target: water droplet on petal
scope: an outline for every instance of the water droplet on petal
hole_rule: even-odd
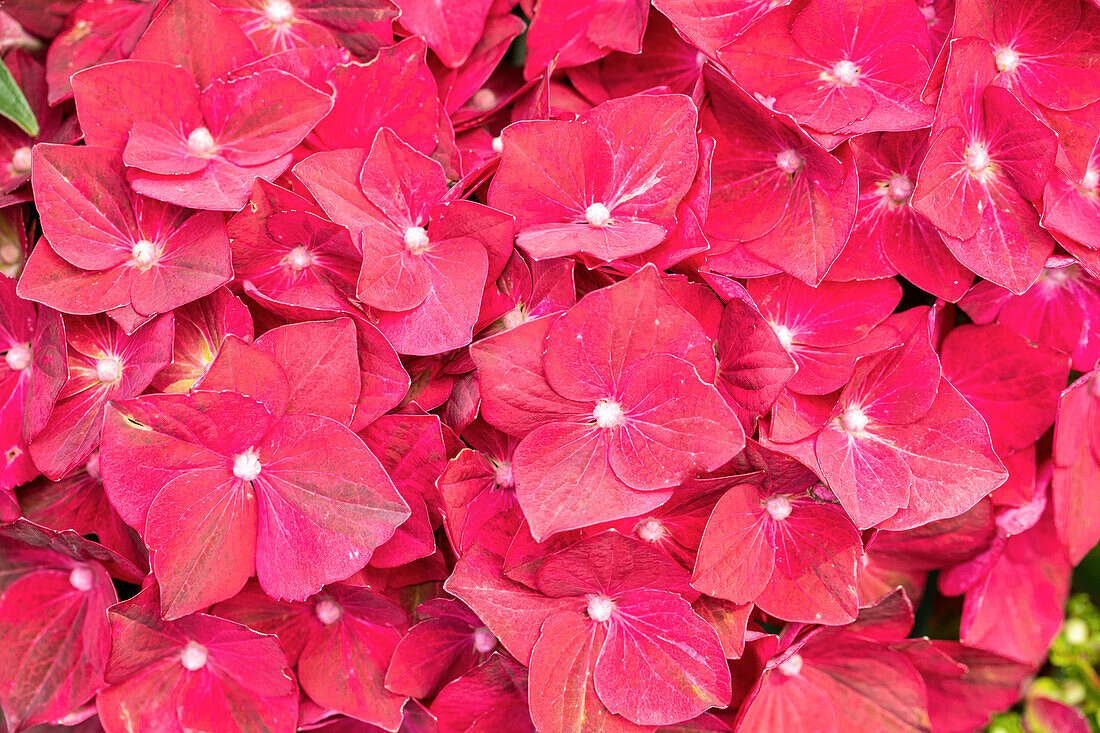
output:
[[[496,648],[498,641],[497,637],[487,628],[482,627],[476,629],[474,633],[474,646],[477,652],[482,654],[486,654],[492,651]]]
[[[20,343],[14,345],[9,348],[5,355],[5,361],[9,369],[13,371],[21,371],[25,369],[30,365],[32,357],[32,352],[28,345]]]
[[[252,481],[256,479],[261,472],[262,468],[256,449],[251,449],[242,453],[238,454],[234,457],[233,472],[236,477],[246,481]]]
[[[608,429],[615,428],[621,425],[624,419],[624,414],[620,404],[610,400],[601,400],[594,408],[593,415],[598,427]]]
[[[588,617],[597,622],[605,622],[609,620],[615,608],[615,602],[610,598],[603,595],[589,595],[587,598],[587,613]]]
[[[603,203],[593,203],[586,208],[585,213],[585,219],[590,226],[603,228],[610,223],[611,215],[609,210]]]
[[[183,667],[190,671],[197,671],[201,669],[206,665],[208,658],[208,653],[205,647],[194,641],[189,641],[180,653],[180,661]]]
[[[95,584],[95,579],[93,571],[88,566],[79,566],[72,569],[69,575],[69,581],[71,586],[75,589],[81,592],[86,592],[91,590]]]

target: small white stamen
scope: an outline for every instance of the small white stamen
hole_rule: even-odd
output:
[[[476,651],[482,654],[486,654],[492,651],[496,648],[498,641],[497,637],[487,628],[482,627],[476,629],[474,633],[474,646]]]
[[[501,136],[496,137],[492,138],[491,145],[492,150],[496,153],[500,154],[503,150],[503,142]]]
[[[189,135],[187,141],[188,148],[193,155],[200,156],[207,156],[211,155],[215,147],[215,143],[211,133],[206,127],[197,127]]]
[[[515,488],[515,484],[513,468],[510,462],[506,461],[496,465],[495,470],[495,484],[498,489],[511,490]]]
[[[1095,168],[1089,167],[1086,171],[1081,181],[1081,188],[1089,192],[1096,192],[1100,183],[1100,171]]]
[[[502,316],[502,323],[507,330],[512,330],[528,320],[521,303],[514,308]]]
[[[315,610],[315,614],[322,624],[329,626],[339,621],[343,613],[342,608],[337,602],[330,598],[323,598],[316,603]]]
[[[867,426],[869,422],[869,418],[857,407],[850,407],[846,409],[841,418],[841,425],[844,431],[851,433],[863,431]]]
[[[208,654],[206,648],[194,641],[189,641],[180,654],[180,661],[183,667],[190,671],[197,671],[203,668],[207,664]]]
[[[609,620],[615,608],[615,604],[613,600],[606,596],[602,595],[588,595],[587,612],[588,617],[597,622],[605,622]]]
[[[610,223],[611,215],[607,207],[601,203],[593,203],[586,208],[585,213],[585,218],[589,225],[602,228],[606,226]]]
[[[89,458],[86,463],[85,468],[86,472],[94,479],[100,478],[100,459],[98,451],[95,451]]]
[[[856,64],[849,60],[843,60],[836,63],[833,67],[829,75],[832,81],[840,85],[847,86],[853,86],[859,81],[860,69]]]
[[[988,151],[985,145],[979,142],[971,142],[966,146],[965,153],[965,159],[967,168],[973,173],[977,175],[986,171],[990,164],[990,159]]]
[[[269,0],[265,7],[264,13],[266,18],[269,23],[277,25],[286,23],[293,19],[294,15],[294,7],[286,0]]]
[[[95,367],[96,378],[101,382],[107,383],[114,382],[120,378],[121,372],[121,365],[118,357],[108,356],[97,361]]]
[[[305,246],[299,245],[292,249],[286,256],[286,262],[294,272],[299,272],[310,267],[313,263],[313,258],[311,253]]]
[[[624,414],[620,404],[609,400],[603,400],[596,405],[593,412],[593,416],[596,421],[598,427],[607,429],[616,428],[622,424],[624,418]]]
[[[792,509],[792,505],[789,499],[784,496],[773,496],[765,503],[765,508],[770,517],[774,520],[781,521],[790,516]]]
[[[246,481],[252,481],[256,479],[261,472],[262,467],[255,449],[251,449],[242,453],[238,454],[234,457],[233,473],[236,477]]]
[[[157,248],[153,243],[148,240],[143,239],[134,244],[132,251],[132,257],[135,263],[142,268],[146,268],[155,262],[157,258]]]
[[[425,229],[421,227],[409,227],[405,232],[403,237],[405,246],[408,251],[413,254],[420,254],[427,250],[430,242],[428,235]]]
[[[495,107],[498,101],[498,97],[494,91],[486,88],[479,89],[472,97],[471,102],[472,106],[479,110],[487,110]]]
[[[647,542],[657,542],[664,538],[667,531],[660,521],[654,518],[650,518],[642,522],[636,527],[635,531],[639,538]]]
[[[908,178],[898,175],[893,175],[890,180],[887,188],[887,192],[890,199],[896,203],[902,203],[908,200],[912,193],[913,189],[913,184]]]
[[[9,369],[13,371],[21,371],[25,369],[30,365],[32,357],[31,350],[28,345],[20,343],[14,345],[9,348],[5,356],[5,361]]]
[[[803,661],[802,656],[796,653],[791,656],[778,665],[778,671],[784,675],[790,677],[799,675],[803,666]]]
[[[85,566],[79,566],[72,569],[69,575],[69,581],[71,586],[75,589],[82,592],[89,592],[94,586],[94,574],[92,570]]]
[[[789,350],[793,344],[793,334],[789,328],[783,325],[777,324],[772,324],[772,328],[783,348]]]
[[[1002,72],[1012,72],[1016,70],[1020,63],[1020,58],[1018,54],[1010,48],[1000,48],[995,53],[995,59],[998,70]]]
[[[30,147],[25,146],[15,149],[12,155],[11,164],[13,171],[18,174],[25,174],[31,172],[32,162],[32,151]]]
[[[800,170],[803,165],[803,158],[798,152],[792,149],[786,149],[777,154],[776,159],[776,164],[779,169],[785,173],[789,174],[793,174]]]

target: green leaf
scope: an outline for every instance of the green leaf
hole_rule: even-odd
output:
[[[0,115],[7,118],[16,124],[29,135],[33,137],[37,136],[39,132],[39,125],[24,95],[15,82],[6,66],[0,63]]]

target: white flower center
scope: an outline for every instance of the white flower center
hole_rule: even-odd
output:
[[[20,343],[14,345],[9,348],[5,356],[5,361],[9,369],[13,371],[21,371],[25,369],[30,365],[32,356],[31,351],[28,345]]]
[[[515,488],[513,468],[510,462],[503,462],[495,466],[495,486],[500,489],[510,490]]]
[[[789,174],[793,174],[800,170],[803,165],[803,158],[798,152],[792,149],[786,149],[777,154],[776,159],[776,164],[779,169],[785,173]]]
[[[1100,170],[1090,167],[1086,171],[1081,181],[1081,188],[1090,192],[1096,192],[1100,183]]]
[[[965,153],[965,159],[967,168],[974,174],[980,174],[986,171],[990,164],[990,157],[987,148],[983,143],[977,142],[971,142],[966,146]]]
[[[936,10],[933,4],[930,3],[926,5],[923,5],[920,9],[926,21],[927,25],[931,26],[937,23],[938,20]]]
[[[15,150],[12,155],[11,164],[13,171],[18,174],[25,174],[31,172],[32,162],[32,151],[30,147],[24,146]]]
[[[647,542],[656,542],[661,540],[666,534],[666,530],[659,520],[651,518],[642,522],[636,527],[635,531],[639,538]]]
[[[430,241],[427,233],[425,229],[421,227],[409,227],[404,234],[404,243],[407,250],[413,254],[420,254],[427,250]]]
[[[869,423],[869,419],[859,407],[848,407],[841,417],[841,425],[844,431],[851,433],[863,431]]]
[[[588,595],[587,612],[588,617],[597,622],[605,622],[609,620],[615,608],[615,604],[613,600],[606,596],[602,595]]]
[[[214,151],[215,143],[211,133],[206,127],[197,127],[189,135],[187,141],[188,148],[193,155],[200,156],[208,156]]]
[[[587,207],[585,214],[585,218],[589,225],[602,228],[606,226],[610,223],[611,215],[607,207],[601,203],[593,203]]]
[[[252,481],[256,479],[261,472],[262,467],[255,449],[251,449],[242,453],[238,454],[234,457],[233,472],[236,477],[246,481]]]
[[[92,570],[85,566],[79,566],[72,569],[69,575],[69,581],[71,586],[75,589],[81,592],[89,592],[94,586],[94,574]]]
[[[801,656],[796,653],[782,662],[778,667],[779,672],[788,677],[796,676],[800,673],[803,666],[803,660]]]
[[[471,98],[471,103],[477,110],[487,110],[497,105],[498,98],[495,92],[490,89],[482,88],[477,91]]]
[[[887,192],[890,199],[897,203],[902,203],[908,200],[912,193],[913,185],[909,179],[903,176],[897,175],[893,175],[890,180],[887,188]]]
[[[768,499],[765,505],[765,509],[771,518],[777,521],[781,521],[790,516],[792,509],[791,501],[786,496],[775,496]]]
[[[286,23],[293,19],[294,15],[294,7],[286,0],[269,0],[264,9],[264,13],[266,18],[269,23],[278,25]]]
[[[773,330],[784,349],[789,350],[793,343],[793,334],[789,328],[783,325],[777,324],[772,324]]]
[[[342,616],[342,608],[337,602],[330,598],[323,598],[316,603],[315,610],[315,614],[322,624],[329,626],[339,621]]]
[[[188,643],[180,653],[180,661],[183,667],[190,671],[197,671],[201,669],[206,665],[208,658],[208,654],[205,647],[193,641],[189,641]]]
[[[311,252],[304,246],[300,245],[293,248],[286,256],[286,262],[294,272],[299,272],[310,267],[313,263],[313,258]]]
[[[135,263],[140,267],[145,268],[153,264],[157,258],[157,248],[153,243],[148,240],[143,239],[134,244],[132,251],[132,257]]]
[[[119,379],[121,372],[121,365],[118,357],[108,356],[97,361],[95,367],[96,376],[99,381],[105,383],[114,382]]]
[[[836,63],[832,68],[830,75],[831,79],[840,85],[847,86],[853,86],[859,81],[860,69],[856,64],[849,60],[843,60]]]
[[[496,648],[498,641],[496,636],[487,628],[482,627],[476,629],[474,633],[474,646],[477,652],[482,654],[486,654],[492,651]]]
[[[86,463],[85,468],[86,472],[94,479],[100,478],[100,460],[98,451],[95,451],[89,458]]]
[[[500,154],[503,150],[503,142],[501,136],[496,137],[492,138],[491,145],[492,150],[496,153]]]
[[[527,321],[527,318],[522,305],[518,305],[502,317],[502,322],[505,328],[510,330],[518,326]]]
[[[593,412],[593,416],[596,421],[598,427],[608,429],[617,427],[623,423],[624,415],[622,408],[619,403],[608,400],[603,400],[596,405]]]
[[[995,53],[995,59],[998,70],[1002,72],[1012,72],[1016,70],[1020,63],[1020,58],[1018,54],[1010,48],[1000,48]]]

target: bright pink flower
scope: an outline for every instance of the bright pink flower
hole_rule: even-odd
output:
[[[1071,561],[1077,564],[1100,539],[1100,525],[1097,521],[1097,492],[1093,489],[1100,478],[1100,373],[1094,372],[1080,378],[1061,394],[1054,438],[1052,493],[1054,520],[1061,541]]]
[[[535,591],[505,577],[499,567],[500,560],[477,548],[464,555],[446,587],[474,609],[507,649],[514,652],[521,661],[530,660],[532,718],[541,731],[573,731],[593,720],[622,726],[619,716],[641,725],[661,725],[688,720],[713,705],[726,705],[730,692],[728,671],[716,632],[694,612],[680,593],[686,591],[686,572],[659,553],[611,531],[578,543],[552,556],[538,569]],[[517,615],[502,611],[504,604],[529,608],[531,628],[516,629]]]
[[[560,531],[642,513],[658,506],[669,497],[668,489],[694,474],[717,468],[742,448],[745,433],[710,381],[716,371],[712,345],[700,327],[665,291],[654,268],[647,266],[625,281],[589,294],[562,317],[546,316],[477,343],[470,351],[482,378],[484,418],[492,425],[523,439],[515,450],[514,470],[518,497],[536,540]]]
[[[140,532],[151,549],[165,615],[174,619],[235,595],[253,573],[272,597],[300,599],[360,569],[410,512],[374,454],[342,423],[324,414],[342,414],[350,421],[359,386],[353,350],[341,361],[317,347],[340,339],[309,330],[306,323],[295,334],[270,332],[253,347],[229,337],[205,377],[189,395],[150,395],[110,406],[100,463],[108,496],[125,521]],[[190,540],[197,534],[223,548],[217,557]],[[199,431],[185,427],[200,419],[206,427]],[[351,330],[350,322],[333,322],[334,327]]]
[[[397,8],[387,0],[257,0],[213,0],[215,5],[236,22],[262,53],[272,54],[304,46],[334,46],[341,42],[356,51],[374,50],[389,43],[392,38],[391,22],[397,15]]]
[[[537,7],[528,32],[528,50],[524,65],[524,77],[530,79],[543,72],[552,61],[557,68],[577,66],[599,59],[612,50],[633,53],[640,51],[648,13],[648,4],[643,0],[543,0]]]
[[[672,21],[678,31],[703,54],[713,59],[717,59],[717,51],[742,33],[768,12],[787,4],[790,0],[749,0],[732,5],[725,0],[655,0],[652,6]]]
[[[772,109],[793,116],[799,123],[816,132],[842,136],[872,132],[919,129],[931,123],[933,109],[921,101],[920,94],[931,71],[926,20],[911,0],[864,0],[855,4],[831,0],[797,0],[762,17],[730,44],[719,50],[718,57],[745,90],[760,97],[774,99]]]
[[[502,161],[489,193],[490,204],[516,216],[517,244],[534,260],[583,253],[602,261],[637,255],[660,244],[676,226],[677,205],[688,192],[700,157],[696,138],[697,112],[689,99],[680,95],[639,95],[605,103],[572,121],[538,120],[515,123],[502,132]]]
[[[1040,226],[1033,202],[1039,199],[1054,165],[1057,136],[1021,104],[1011,93],[992,84],[997,72],[987,43],[975,37],[950,42],[948,65],[927,155],[922,163],[913,193],[912,205],[939,229],[948,248],[966,268],[1020,295],[1035,281],[1055,243]]]
[[[775,113],[743,92],[719,72],[708,70],[705,75],[711,98],[701,117],[701,130],[717,140],[714,156],[711,210],[705,230],[713,249],[706,254],[709,270],[735,277],[770,275],[782,270],[812,285],[819,283],[843,249],[856,215],[857,176],[849,146],[841,146],[834,157],[817,144],[788,117]]]
[[[114,606],[109,613],[113,645],[105,676],[109,686],[97,696],[97,708],[104,728],[113,733],[134,726],[144,729],[213,729],[245,733],[254,723],[268,730],[288,733],[296,729],[298,713],[298,688],[285,656],[275,639],[238,624],[202,613],[171,621],[162,620],[155,587],[149,587],[127,602]]]
[[[20,279],[19,294],[67,313],[90,315],[129,306],[142,320],[166,312],[210,293],[233,278],[229,244],[222,215],[214,212],[193,212],[134,194],[122,174],[122,160],[110,150],[89,146],[38,145],[34,155],[36,173],[34,188],[45,237],[32,252]]]

